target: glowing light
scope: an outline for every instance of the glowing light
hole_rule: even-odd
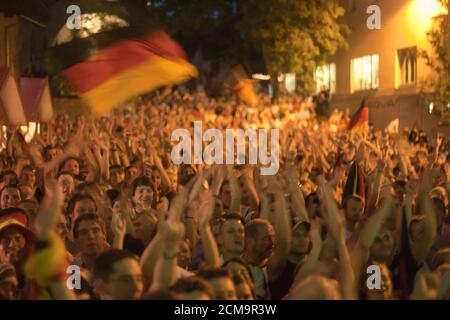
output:
[[[434,103],[430,103],[429,106],[429,113],[432,114],[434,107]]]
[[[20,126],[20,129],[22,133],[24,136],[24,138],[27,143],[31,141],[35,134],[37,130],[37,123],[35,122],[29,122],[28,126]]]
[[[431,26],[432,18],[439,15],[446,14],[447,10],[436,0],[413,0],[410,4],[408,10],[408,21],[411,28],[416,31],[421,33],[425,30],[428,30]]]
[[[74,37],[77,38],[85,38],[91,35],[111,30],[117,28],[124,27],[128,26],[128,23],[122,19],[116,16],[103,13],[90,13],[86,14],[80,14],[81,28],[78,30],[69,30],[65,24],[59,31],[54,41],[54,44],[58,45],[72,41]]]
[[[257,73],[255,74],[253,74],[252,77],[253,79],[260,80],[270,80],[270,75],[266,75]]]

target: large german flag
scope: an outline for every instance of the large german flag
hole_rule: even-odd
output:
[[[164,32],[159,30],[145,31],[145,29],[133,27],[124,27],[95,34],[85,38],[79,38],[51,48],[47,54],[50,58],[49,72],[60,72],[72,85],[95,112],[104,112],[121,104],[134,96],[148,92],[165,85],[178,84],[198,75],[196,68],[188,62],[184,50]]]

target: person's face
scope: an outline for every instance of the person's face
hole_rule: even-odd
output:
[[[213,290],[215,300],[237,300],[236,292],[233,281],[228,277],[219,277],[221,278],[216,278],[209,281],[210,284]]]
[[[139,299],[143,293],[144,285],[144,281],[141,269],[139,264],[135,259],[127,258],[122,260],[115,262],[113,267],[113,271],[106,281],[103,281],[100,291],[102,291],[109,297],[114,300],[131,300]]]
[[[187,269],[189,265],[191,262],[192,257],[192,253],[190,248],[188,244],[184,241],[180,242],[179,247],[177,258],[177,265],[182,268]]]
[[[309,234],[308,230],[304,227],[299,225],[296,229],[292,234],[292,246],[291,251],[294,253],[301,255],[307,254],[309,250],[310,246],[310,241]]]
[[[155,171],[153,172],[152,173],[152,178],[154,185],[158,188],[161,184],[161,177],[159,173],[160,172]]]
[[[15,188],[5,188],[2,193],[0,199],[1,209],[4,209],[12,207],[17,207],[21,199],[20,193],[19,189]]]
[[[110,173],[110,181],[113,186],[117,185],[123,181],[124,179],[124,175],[121,169],[115,168]]]
[[[131,167],[126,170],[126,179],[129,183],[130,182],[136,177],[138,169],[134,167]]]
[[[237,220],[228,220],[223,223],[219,237],[219,241],[221,245],[222,252],[225,251],[238,254],[242,252],[244,248],[244,243],[245,239],[244,235],[245,229],[241,221]]]
[[[387,229],[383,228],[378,234],[370,250],[371,256],[374,260],[383,262],[387,260],[392,257],[394,248],[394,240],[391,233]]]
[[[346,219],[349,221],[354,222],[358,222],[361,218],[363,214],[364,210],[364,206],[362,201],[358,199],[352,198],[350,198],[346,203],[346,211],[345,209],[346,215]]]
[[[388,300],[392,298],[393,294],[393,287],[392,282],[389,271],[388,270],[386,266],[382,265],[381,267],[380,265],[381,275],[381,288],[379,289],[366,289],[367,293],[367,296],[368,300]]]
[[[5,175],[3,179],[4,185],[12,184],[16,184],[17,182],[15,176],[11,174],[7,174],[9,175]]]
[[[12,264],[16,264],[21,261],[24,255],[24,249],[26,244],[26,240],[24,236],[17,228],[11,227],[2,233],[0,240],[0,248],[7,260],[9,262]]]
[[[136,205],[141,207],[144,208],[148,208],[151,206],[153,199],[153,191],[151,187],[146,185],[142,185],[137,187],[133,196],[133,199]]]
[[[33,195],[33,188],[31,186],[27,185],[21,185],[19,188],[21,193],[23,197],[23,199],[30,199]]]
[[[62,192],[65,200],[68,200],[71,196],[74,190],[74,181],[72,176],[67,174],[64,174],[59,176],[57,181],[58,185]]]
[[[0,300],[15,300],[16,298],[16,293],[18,289],[18,282],[16,278],[17,277],[11,277],[6,280],[2,281],[0,284]]]
[[[275,239],[275,231],[271,225],[265,224],[267,225],[260,226],[255,240],[255,246],[254,251],[256,255],[258,255],[262,259],[266,259],[270,258],[273,252]]]
[[[58,220],[56,226],[56,230],[57,234],[61,237],[61,239],[65,240],[67,236],[68,232],[66,219],[64,215],[60,214],[58,217]]]
[[[67,171],[73,174],[73,175],[77,175],[80,173],[78,161],[77,161],[74,159],[69,159],[65,164],[63,170]]]
[[[82,199],[78,201],[77,201],[74,207],[73,216],[73,220],[80,216],[88,214],[95,214],[96,212],[96,207],[94,202],[90,199]]]
[[[136,217],[133,221],[133,225],[136,236],[136,238],[141,240],[144,244],[148,244],[150,242],[154,235],[157,224],[157,219],[153,219],[153,215],[148,216],[147,214],[140,214],[140,215]]]
[[[20,202],[18,206],[19,208],[23,209],[26,213],[30,221],[34,221],[34,219],[36,216],[38,208],[38,204],[34,202],[30,202],[29,201],[25,202]]]
[[[80,221],[80,223],[78,226],[78,237],[76,240],[79,249],[81,253],[90,256],[96,256],[102,252],[104,247],[105,240],[105,235],[101,227],[97,222],[90,220]]]
[[[49,161],[55,158],[56,158],[57,154],[57,149],[55,148],[51,148],[53,149],[49,149],[47,153],[47,161]]]
[[[191,291],[193,292],[177,293],[177,294],[180,298],[180,300],[211,300],[209,296],[205,293],[200,291]]]
[[[34,186],[36,182],[36,174],[34,170],[28,169],[26,169],[22,171],[20,182],[24,184],[26,184],[30,186]]]
[[[237,299],[240,300],[254,300],[252,292],[250,287],[247,283],[243,282],[235,286],[236,290]]]

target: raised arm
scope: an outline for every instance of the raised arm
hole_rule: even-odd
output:
[[[437,227],[436,216],[433,204],[429,194],[432,188],[437,175],[439,174],[438,169],[426,169],[423,178],[419,188],[419,201],[421,212],[424,216],[424,230],[422,238],[412,244],[412,253],[417,263],[423,262],[427,256],[432,245],[433,245],[437,232]]]
[[[275,193],[275,212],[273,212],[274,218],[270,220],[274,220],[275,237],[275,243],[273,255],[272,255],[267,264],[269,279],[277,279],[285,266],[290,251],[292,236],[292,229],[288,212],[286,208],[286,204],[282,187],[276,180],[271,187],[278,192]]]
[[[214,268],[218,268],[221,266],[220,259],[219,250],[211,229],[210,222],[214,209],[215,201],[213,197],[211,192],[208,190],[203,193],[202,195],[198,213],[199,219],[199,231],[206,263],[210,266]]]
[[[311,224],[310,235],[312,244],[312,248],[306,259],[304,263],[300,268],[297,273],[294,281],[291,287],[292,288],[294,287],[304,279],[311,274],[316,270],[322,248],[321,227],[320,221],[316,218],[317,219],[311,220]]]
[[[167,291],[176,280],[177,250],[178,245],[184,236],[184,224],[178,221],[170,219],[162,222],[160,231],[162,243],[162,250],[159,254],[156,263],[152,281],[149,291]]]
[[[35,220],[35,228],[37,238],[40,244],[40,248],[29,257],[25,264],[24,271],[28,278],[33,279],[38,282],[41,287],[48,289],[53,299],[60,300],[67,300],[75,299],[75,295],[66,285],[66,277],[67,257],[63,240],[55,232],[59,214],[61,214],[63,199],[62,193],[58,187],[56,181],[51,180],[51,186],[47,187],[46,196]]]

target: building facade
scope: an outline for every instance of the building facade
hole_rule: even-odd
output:
[[[343,19],[350,28],[352,33],[347,37],[348,47],[339,51],[329,59],[329,63],[316,70],[317,89],[324,85],[332,92],[332,105],[341,109],[350,108],[352,112],[357,109],[364,97],[369,107],[369,121],[378,129],[384,129],[393,121],[398,119],[399,129],[415,126],[430,132],[434,129],[450,134],[450,128],[442,124],[442,120],[429,112],[429,108],[420,97],[421,80],[430,75],[432,71],[426,65],[424,60],[418,57],[418,52],[422,50],[431,51],[431,47],[427,37],[427,32],[432,26],[433,17],[448,12],[434,0],[341,0],[341,6],[347,11]],[[379,29],[374,28],[378,14],[380,23]]]

